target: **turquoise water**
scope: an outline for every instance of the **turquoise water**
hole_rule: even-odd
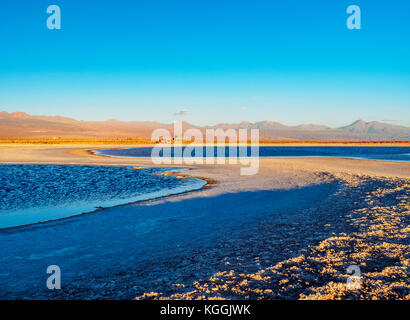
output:
[[[359,159],[377,160],[398,161],[410,161],[410,147],[352,147],[348,146],[344,147],[275,147],[261,146],[259,149],[259,157],[337,157]],[[98,154],[121,157],[150,157],[152,149],[151,147],[144,147],[140,148],[104,150],[97,151]],[[225,148],[225,156],[229,157],[229,148]],[[251,155],[249,146],[247,149],[247,156]],[[171,154],[174,155],[175,148],[171,148]],[[214,156],[217,156],[217,152],[215,148],[213,151]],[[202,149],[202,154],[206,155],[205,148]],[[195,157],[195,150],[191,155]],[[182,151],[184,152],[184,146]]]

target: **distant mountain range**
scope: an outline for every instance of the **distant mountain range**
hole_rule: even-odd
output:
[[[164,128],[172,132],[173,124],[161,124],[157,122],[141,121],[121,121],[117,120],[97,121],[82,121],[60,116],[37,116],[19,112],[10,113],[3,111],[0,115],[0,138],[52,138],[56,137],[67,138],[145,138],[150,139],[153,129]],[[288,126],[272,121],[264,121],[253,123],[244,121],[236,124],[219,124],[215,126],[209,126],[201,127],[192,125],[186,122],[183,123],[183,128],[197,128],[204,130],[208,128],[237,129],[241,128],[252,129],[259,129],[261,140],[293,140],[297,141],[316,140],[336,141],[345,140],[350,140],[354,141],[363,140],[375,141],[379,140],[392,141],[410,141],[410,128],[375,121],[369,122],[359,120],[349,125],[338,128],[331,128],[322,125],[306,124],[295,126]]]

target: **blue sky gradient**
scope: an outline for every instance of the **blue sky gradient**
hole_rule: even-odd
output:
[[[183,119],[196,124],[212,124],[226,122],[273,120],[288,124],[313,123],[340,126],[358,119],[386,121],[410,126],[410,2],[405,0],[382,1],[368,0],[313,0],[309,1],[239,0],[141,0],[129,1],[29,0],[15,1],[0,1],[0,110],[22,111],[34,114],[63,115],[85,120],[104,120],[112,118],[124,120],[153,120],[170,123],[179,117],[174,114],[181,110],[188,110]],[[362,30],[348,30],[346,26],[346,8],[352,4],[360,5],[362,13]],[[60,5],[62,15],[62,30],[48,30],[46,8],[52,4]]]

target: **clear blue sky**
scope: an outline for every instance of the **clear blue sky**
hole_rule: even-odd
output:
[[[340,126],[360,118],[366,120],[383,120],[410,126],[410,0],[377,1],[373,0],[289,0],[285,1],[265,0],[132,0],[100,1],[82,0],[1,0],[0,8],[0,110],[21,111],[33,114],[62,115],[87,120],[104,120],[114,118],[125,120],[153,120],[168,122],[182,118],[195,124],[210,124],[222,122],[273,120],[288,124],[313,123]],[[362,30],[348,30],[346,26],[346,7],[352,4],[360,5],[362,13]],[[46,7],[52,4],[60,5],[62,13],[62,30],[48,30]],[[175,114],[186,109],[183,116]]]

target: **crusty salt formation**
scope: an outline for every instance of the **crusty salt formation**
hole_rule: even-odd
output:
[[[343,174],[337,174],[334,178],[340,181],[340,186],[334,194],[316,208],[305,209],[305,214],[320,215],[324,224],[316,224],[316,231],[313,226],[305,225],[299,231],[290,226],[287,236],[294,237],[294,241],[298,241],[298,237],[310,237],[311,243],[317,241],[317,245],[311,245],[294,256],[267,267],[260,267],[258,271],[246,273],[235,270],[236,266],[216,273],[205,281],[200,280],[188,285],[184,284],[174,284],[174,293],[168,296],[156,292],[146,293],[136,299],[410,299],[410,283],[408,279],[410,261],[409,230],[410,204],[409,206],[410,179],[385,178]],[[275,250],[280,250],[280,240],[270,241],[271,234],[266,230],[275,229],[276,225],[269,225],[265,224],[264,228],[260,230],[258,239],[253,241],[262,241],[265,245],[263,255],[271,254],[273,260]],[[349,289],[347,281],[351,275],[345,271],[351,265],[359,266],[361,273],[360,289]],[[331,232],[331,236],[319,241],[324,235],[327,227]],[[252,262],[257,264],[262,259],[258,257]]]

